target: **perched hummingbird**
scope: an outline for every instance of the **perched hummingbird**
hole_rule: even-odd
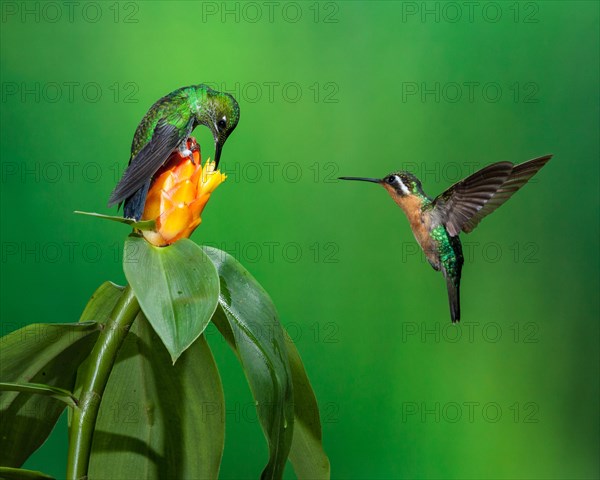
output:
[[[459,289],[463,259],[461,243],[458,236],[460,232],[470,233],[482,219],[503,204],[548,162],[553,155],[547,155],[516,165],[509,162],[500,162],[489,165],[453,185],[433,200],[424,193],[420,180],[411,173],[404,171],[392,173],[382,179],[358,177],[339,177],[343,180],[354,180],[372,182],[382,185],[407,216],[414,235],[432,267],[437,271],[441,270],[446,280],[452,323],[458,322],[460,318]]]
[[[136,129],[132,143],[129,165],[109,198],[108,207],[124,201],[124,216],[139,220],[143,212],[146,196],[154,175],[169,157],[173,150],[178,149],[185,156],[192,158],[192,152],[188,150],[186,140],[197,125],[205,125],[211,130],[215,143],[215,161],[218,166],[223,145],[239,122],[239,106],[235,99],[229,94],[216,91],[202,84],[178,89],[158,100],[145,115]]]

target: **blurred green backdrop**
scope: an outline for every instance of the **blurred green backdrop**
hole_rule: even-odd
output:
[[[76,209],[108,213],[106,200],[127,161],[133,130],[150,105],[161,96],[183,85],[206,82],[235,94],[241,105],[241,122],[224,149],[222,167],[230,176],[208,206],[194,240],[228,250],[245,264],[270,293],[301,352],[321,406],[325,447],[331,459],[333,478],[491,478],[598,478],[599,425],[598,232],[599,99],[598,2],[251,2],[6,2],[2,2],[1,54],[2,242],[2,335],[31,322],[76,322],[89,296],[103,280],[124,281],[119,256],[126,228],[71,214]],[[404,215],[379,187],[335,181],[338,175],[382,176],[396,169],[411,168],[432,196],[484,164],[502,160],[520,162],[550,152],[556,156],[525,189],[463,240],[467,254],[462,286],[463,324],[451,327],[444,282],[417,251]],[[221,370],[228,407],[226,448],[221,472],[224,479],[256,478],[266,460],[266,449],[241,368],[214,329],[207,332]],[[63,477],[66,451],[66,422],[64,417],[51,438],[26,465]],[[208,131],[196,129],[205,156],[213,154]]]

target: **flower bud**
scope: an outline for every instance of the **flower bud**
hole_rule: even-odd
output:
[[[142,220],[155,220],[156,225],[154,231],[146,230],[142,232],[147,241],[157,246],[169,245],[182,238],[188,238],[201,222],[201,214],[209,199],[212,192],[226,179],[226,175],[215,169],[215,163],[208,160],[202,168],[201,164],[200,149],[195,139],[191,136],[187,141],[187,148],[192,151],[191,157],[185,157],[177,150],[173,152],[167,161],[156,174],[147,195]]]

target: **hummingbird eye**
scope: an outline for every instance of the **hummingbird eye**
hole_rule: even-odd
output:
[[[395,183],[395,178],[397,178],[393,175],[391,175],[386,178],[386,182],[391,185]]]
[[[217,124],[219,130],[223,130],[226,127],[227,123],[225,115],[224,117],[219,120]]]

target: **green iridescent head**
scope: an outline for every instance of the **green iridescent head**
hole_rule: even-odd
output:
[[[406,171],[401,171],[392,173],[382,179],[382,182],[386,188],[393,189],[396,194],[400,196],[413,195],[423,195],[422,185],[419,179],[411,173]]]
[[[199,113],[199,122],[207,126],[212,132],[215,143],[215,161],[218,166],[222,149],[227,139],[236,127],[239,121],[240,111],[238,103],[233,96],[228,93],[216,91],[205,85],[198,85],[198,98],[204,98]]]

